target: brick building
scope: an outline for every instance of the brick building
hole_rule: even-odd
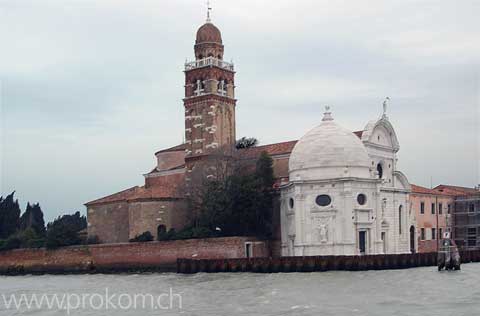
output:
[[[410,204],[415,213],[417,225],[418,247],[418,252],[432,252],[437,251],[439,243],[439,239],[443,238],[443,233],[450,232],[459,247],[466,248],[478,248],[480,245],[480,192],[478,189],[446,185],[440,185],[432,189],[430,189],[416,185],[412,185],[412,191],[410,195]]]
[[[455,199],[455,194],[444,192],[434,189],[430,189],[416,185],[412,185],[412,191],[410,195],[410,204],[416,216],[418,243],[418,252],[433,252],[438,250],[439,241],[445,232],[451,231],[452,215]]]
[[[185,96],[183,100],[185,116],[185,143],[155,152],[157,162],[155,168],[144,176],[144,185],[132,187],[123,191],[86,203],[88,223],[88,235],[97,237],[101,243],[113,243],[124,242],[148,230],[156,237],[161,232],[173,228],[178,230],[189,224],[192,216],[187,207],[187,199],[192,185],[191,176],[195,168],[209,171],[205,166],[210,156],[215,155],[220,149],[223,153],[238,154],[233,152],[236,140],[235,127],[235,109],[236,105],[234,76],[235,78],[234,64],[223,61],[224,49],[220,30],[209,21],[197,30],[194,48],[195,61],[185,63]],[[279,184],[288,178],[288,157],[296,142],[295,140],[242,150],[241,159],[254,161],[264,150],[274,159],[274,171]]]

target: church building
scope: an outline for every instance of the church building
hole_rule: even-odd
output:
[[[289,141],[239,150],[246,159],[256,160],[263,151],[272,157],[278,199],[274,213],[277,221],[276,234],[278,249],[272,252],[287,256],[375,254],[382,253],[405,253],[410,251],[411,245],[408,232],[413,223],[408,202],[410,186],[406,177],[396,168],[399,145],[395,132],[385,113],[382,117],[369,123],[363,131],[351,132],[336,124],[328,108],[319,126],[309,132],[298,141]],[[154,237],[173,228],[179,230],[188,225],[193,217],[187,206],[189,190],[195,168],[199,168],[220,149],[234,149],[236,141],[235,92],[235,72],[233,64],[224,61],[224,47],[220,30],[209,20],[197,30],[194,47],[195,60],[185,63],[185,95],[183,101],[185,140],[183,144],[155,152],[156,166],[144,176],[144,184],[87,203],[88,234],[103,243],[113,243],[124,242],[146,231],[150,231]]]
[[[409,201],[410,184],[404,174],[397,170],[397,155],[399,145],[395,132],[385,112],[380,119],[369,122],[363,131],[353,132],[338,125],[327,108],[321,123],[303,136],[295,145],[289,158],[289,182],[281,187],[281,224],[282,256],[344,255],[408,253],[415,249],[415,236],[408,234],[412,226],[415,231],[415,216],[410,212]],[[384,105],[386,111],[386,101]]]

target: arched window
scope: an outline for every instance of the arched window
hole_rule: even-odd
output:
[[[383,177],[383,168],[380,162],[379,164],[378,162],[377,167],[378,176],[381,180]]]
[[[401,236],[402,232],[402,215],[403,207],[401,204],[399,207],[399,233]]]

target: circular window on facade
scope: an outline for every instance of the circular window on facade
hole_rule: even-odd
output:
[[[324,195],[318,195],[316,198],[316,203],[320,206],[329,206],[327,205],[331,204],[331,197],[328,195],[322,194]]]
[[[291,198],[289,200],[289,206],[292,210],[294,206],[294,200],[295,199]]]
[[[366,203],[366,199],[367,199],[365,194],[359,194],[357,197],[357,201],[359,205],[365,205]]]

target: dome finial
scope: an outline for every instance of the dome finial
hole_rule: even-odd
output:
[[[209,23],[211,22],[210,13],[210,12],[212,9],[210,5],[210,0],[207,0],[207,17],[206,22]]]
[[[324,121],[333,121],[333,117],[331,115],[330,108],[331,107],[327,105],[326,107],[325,105],[325,110],[323,119],[321,120]]]

